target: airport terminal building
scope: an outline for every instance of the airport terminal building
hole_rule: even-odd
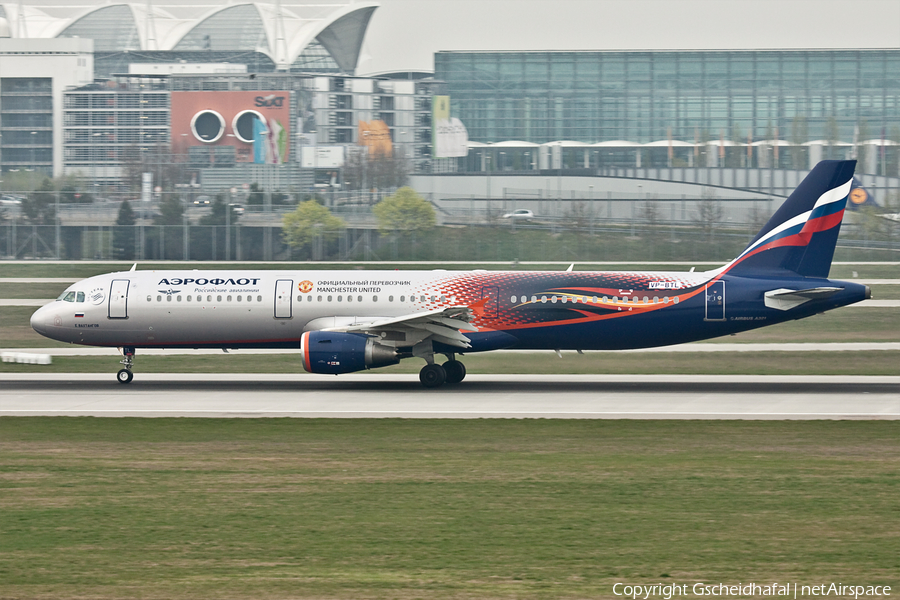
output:
[[[527,172],[569,169],[600,173],[607,169],[680,169],[805,170],[822,158],[860,157],[859,173],[896,178],[900,170],[900,50],[743,50],[715,51],[437,52],[433,74],[367,77],[356,74],[365,34],[378,3],[362,1],[286,9],[257,1],[228,4],[191,19],[180,19],[151,4],[119,3],[76,8],[68,17],[52,17],[38,6],[0,5],[0,172],[23,170],[51,175],[76,174],[102,185],[121,185],[129,153],[159,154],[162,147],[182,156],[209,181],[226,187],[260,178],[249,173],[250,138],[234,121],[257,110],[257,96],[283,95],[277,135],[282,137],[275,161],[277,172],[305,186],[317,170],[341,171],[341,160],[365,141],[361,124],[382,123],[396,150],[415,174],[503,171]],[[467,127],[471,150],[466,158],[434,160],[432,137],[432,98],[437,94],[451,96],[451,113]],[[207,107],[187,106],[187,92],[204,93],[211,100]],[[213,133],[198,134],[194,117],[212,125]],[[30,69],[42,55],[52,68]],[[31,89],[40,97],[24,99]]]
[[[471,139],[480,142],[519,140],[541,143],[565,139],[590,143],[617,140],[645,143],[668,138],[691,141],[700,136],[731,139],[738,132],[741,138],[768,139],[778,130],[781,139],[803,142],[832,137],[850,142],[855,128],[867,123],[870,137],[880,137],[882,129],[900,126],[900,50],[745,50],[737,51],[605,52],[440,52],[435,55],[435,77],[446,82],[458,116],[466,123]]]

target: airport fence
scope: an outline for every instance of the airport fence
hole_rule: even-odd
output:
[[[297,249],[286,245],[278,227],[246,227],[241,225],[95,226],[31,225],[8,223],[0,226],[0,253],[5,259],[126,260],[269,261],[315,261],[332,260],[370,262],[402,260],[472,262],[495,261],[714,261],[725,262],[736,256],[750,242],[758,229],[754,226],[724,228],[640,223],[608,223],[588,229],[573,226],[483,225],[440,227],[425,231],[380,233],[372,228],[348,228],[332,239],[314,235],[310,243]],[[871,235],[865,228],[852,224],[843,228],[836,254],[836,260],[871,261],[900,260],[900,234],[894,226],[892,235]]]

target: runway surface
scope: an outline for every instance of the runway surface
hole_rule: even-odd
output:
[[[693,342],[678,345],[630,350],[586,351],[591,354],[600,352],[617,353],[676,353],[749,352],[842,352],[865,351],[900,351],[900,342],[847,342],[825,343],[726,343]],[[121,351],[115,348],[79,346],[72,345],[64,347],[30,348],[0,348],[0,352],[7,352],[56,356],[94,356],[121,357]],[[146,349],[142,348],[137,351],[137,356],[198,355],[222,355],[222,349],[194,349],[188,348]],[[239,349],[230,351],[234,356],[248,355],[298,354],[298,349]],[[492,353],[544,354],[551,357],[553,351],[545,350],[499,350]],[[575,351],[567,351],[562,354],[571,354]]]
[[[344,376],[237,374],[136,374],[132,385],[117,384],[113,373],[106,374],[0,374],[0,416],[195,417],[420,418],[577,418],[606,419],[740,419],[763,420],[788,419],[900,419],[900,377],[742,376],[470,375],[463,384],[426,391],[414,375],[357,374]]]

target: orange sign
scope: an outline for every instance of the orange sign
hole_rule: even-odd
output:
[[[305,293],[309,293],[313,290],[314,286],[312,282],[308,280],[304,280],[298,284],[298,288],[300,292]]]
[[[376,119],[371,122],[359,121],[358,133],[359,145],[368,147],[369,159],[374,159],[379,157],[388,158],[392,157],[392,141],[390,135],[390,128],[382,121]]]

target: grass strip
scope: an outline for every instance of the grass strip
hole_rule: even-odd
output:
[[[561,360],[549,351],[540,353],[502,352],[466,355],[462,358],[470,374],[668,374],[827,375],[899,375],[900,351],[823,352],[819,351],[785,352],[726,352],[706,353],[664,352],[642,353],[590,352],[580,355],[573,352],[564,353]],[[137,379],[143,373],[296,373],[301,379],[304,374],[299,353],[284,355],[241,354],[239,350],[229,354],[153,356],[142,356],[138,350],[134,371]],[[0,362],[0,372],[41,374],[46,373],[109,373],[111,378],[120,367],[117,356],[55,357],[52,365],[32,365]],[[418,360],[407,360],[398,365],[375,370],[370,373],[417,374],[424,363]],[[337,378],[334,385],[339,386],[343,378]]]
[[[188,419],[0,418],[0,540],[0,597],[19,598],[541,598],[611,598],[613,583],[768,582],[898,584],[900,529],[896,503],[900,461],[900,437],[893,422],[741,422],[685,421]]]

